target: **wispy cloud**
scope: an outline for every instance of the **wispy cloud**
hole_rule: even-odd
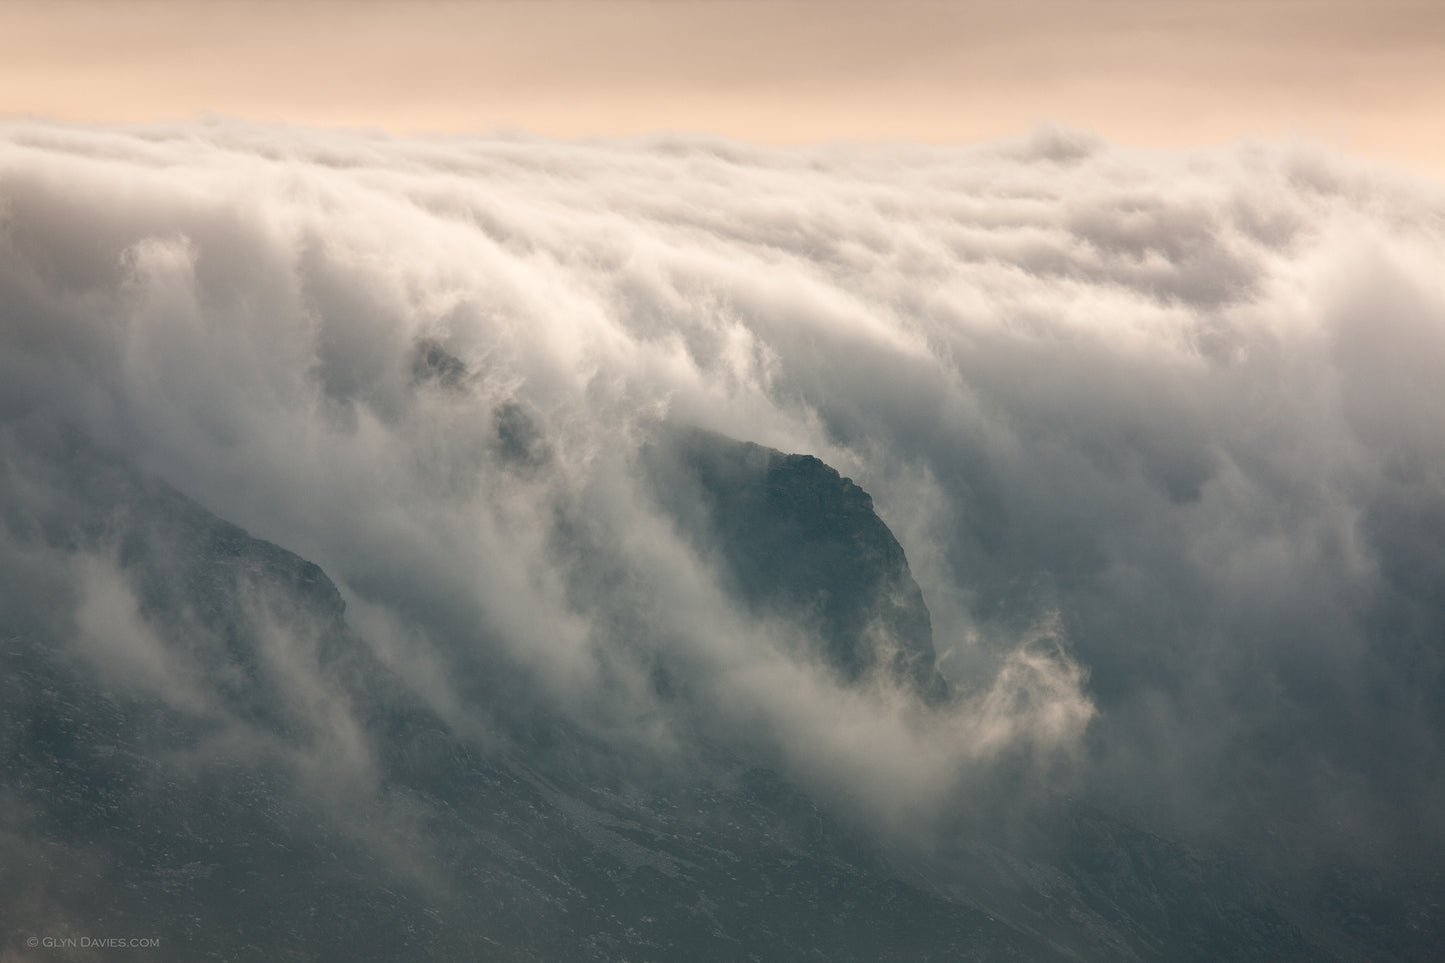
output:
[[[997,752],[1071,752],[1091,724],[1090,777],[1183,814],[1220,811],[1245,773],[1275,809],[1327,822],[1331,788],[1355,786],[1357,819],[1441,830],[1439,605],[1445,452],[1437,386],[1445,369],[1445,198],[1436,187],[1352,166],[1311,147],[1262,144],[1188,153],[1131,152],[1062,128],[967,150],[918,147],[769,150],[703,137],[564,143],[525,137],[410,141],[217,123],[121,130],[11,123],[0,151],[0,411],[12,418],[43,411],[116,448],[228,519],[322,564],[351,602],[357,625],[443,716],[486,728],[486,709],[468,705],[468,682],[501,665],[534,680],[557,710],[664,754],[698,732],[752,746],[809,783],[880,808],[935,805]],[[692,424],[825,460],[866,488],[905,549],[932,611],[936,646],[962,694],[950,708],[928,713],[891,688],[848,689],[792,654],[787,626],[744,614],[648,493],[635,454],[663,423]],[[133,630],[124,665],[143,676],[152,650],[104,571],[80,611]],[[344,706],[314,687],[300,700],[341,744],[352,738]],[[660,659],[681,676],[688,700],[660,698],[651,673]]]

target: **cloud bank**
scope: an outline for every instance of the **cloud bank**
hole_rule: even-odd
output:
[[[975,148],[861,147],[767,150],[698,137],[564,143],[523,137],[407,140],[219,122],[132,130],[7,123],[0,146],[0,418],[65,425],[131,460],[226,518],[321,565],[340,587],[357,631],[448,720],[480,735],[496,724],[495,679],[517,677],[574,720],[664,758],[701,739],[747,747],[811,785],[900,820],[940,808],[999,758],[1075,759],[1082,785],[1183,826],[1306,826],[1342,849],[1384,851],[1445,836],[1445,652],[1445,394],[1445,191],[1297,145],[1255,143],[1203,152],[1133,152],[1060,128]],[[955,704],[930,712],[888,686],[845,688],[794,653],[788,626],[746,616],[648,492],[637,452],[667,424],[691,425],[825,460],[870,492],[921,584]],[[102,558],[74,565],[84,657],[153,682],[175,674]],[[682,683],[682,699],[658,696],[657,667]],[[132,640],[113,652],[97,640],[106,625]],[[308,712],[345,713],[313,691]]]

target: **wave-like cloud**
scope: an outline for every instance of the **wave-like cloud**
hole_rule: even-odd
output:
[[[565,143],[520,137],[416,140],[221,123],[121,130],[7,123],[0,146],[0,415],[74,424],[225,517],[320,564],[341,588],[358,629],[444,716],[481,732],[489,709],[471,704],[459,664],[518,666],[574,717],[665,754],[698,733],[754,746],[804,779],[900,816],[935,805],[999,752],[1068,750],[1090,729],[1084,778],[1175,818],[1252,820],[1262,812],[1382,846],[1413,825],[1437,841],[1443,830],[1445,578],[1445,191],[1301,146],[1266,144],[1172,154],[1125,150],[1065,129],[973,148],[831,146],[783,152],[696,137]],[[663,423],[690,424],[825,460],[866,488],[905,549],[932,613],[936,645],[959,694],[952,708],[928,712],[891,688],[849,689],[792,655],[777,626],[740,612],[639,480],[636,453]],[[661,652],[689,683],[688,709],[659,702],[649,676]],[[102,571],[83,611],[131,610]],[[126,670],[170,672],[151,645]]]

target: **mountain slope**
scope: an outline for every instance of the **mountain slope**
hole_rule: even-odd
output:
[[[459,735],[418,702],[348,629],[338,589],[317,567],[212,515],[183,495],[78,442],[27,446],[10,433],[5,448],[7,598],[0,633],[4,664],[0,741],[4,773],[0,873],[5,916],[19,933],[59,938],[100,933],[161,939],[155,959],[448,959],[480,954],[489,959],[1047,959],[1056,953],[981,913],[899,881],[872,849],[775,774],[718,753],[689,777],[636,781],[608,747],[563,722],[542,720],[487,747]],[[102,623],[86,614],[100,582],[114,598]],[[77,949],[43,958],[95,958]]]
[[[1428,960],[1431,882],[1406,891],[1366,877],[1287,887],[1238,858],[1162,838],[1076,799],[1018,797],[1003,817],[962,813],[927,850],[890,844],[731,747],[701,741],[684,761],[658,765],[561,716],[548,715],[516,688],[523,676],[476,682],[475,697],[514,705],[485,737],[457,731],[352,631],[338,587],[314,564],[245,532],[97,446],[31,425],[1,432],[0,539],[0,909],[14,934],[3,959],[101,959],[100,950],[19,947],[21,938],[159,938],[147,959],[845,960]],[[748,603],[812,616],[827,631],[855,632],[885,585],[905,601],[883,618],[913,648],[903,677],[928,692],[927,614],[895,543],[861,491],[819,461],[694,433],[670,467],[695,473],[665,496],[706,493],[695,521],[724,528],[722,556]],[[862,633],[825,652],[840,671],[889,664],[859,649]],[[772,566],[770,580],[747,580],[750,565]]]

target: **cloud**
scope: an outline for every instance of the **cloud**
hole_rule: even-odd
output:
[[[700,137],[569,143],[520,137],[408,140],[220,122],[117,130],[11,122],[0,150],[0,409],[10,418],[44,412],[111,446],[221,515],[320,564],[339,585],[370,644],[447,718],[485,732],[503,708],[475,699],[505,678],[603,734],[666,755],[696,737],[733,739],[816,786],[880,809],[938,806],[1000,752],[1071,753],[1088,728],[1084,782],[1186,824],[1282,816],[1353,840],[1418,825],[1418,837],[1441,841],[1442,610],[1445,436],[1436,386],[1445,367],[1444,196],[1438,186],[1353,166],[1307,146],[1252,143],[1199,152],[1133,152],[1061,129],[977,148],[856,147],[768,150]],[[647,492],[635,455],[664,423],[689,424],[823,459],[866,489],[905,549],[932,613],[936,646],[961,698],[931,715],[890,690],[840,688],[786,643],[792,627],[745,615]],[[336,706],[313,691],[301,701],[328,719]],[[662,666],[687,698],[658,695]],[[84,609],[116,602],[100,580]],[[1353,826],[1331,809],[1349,788]]]

